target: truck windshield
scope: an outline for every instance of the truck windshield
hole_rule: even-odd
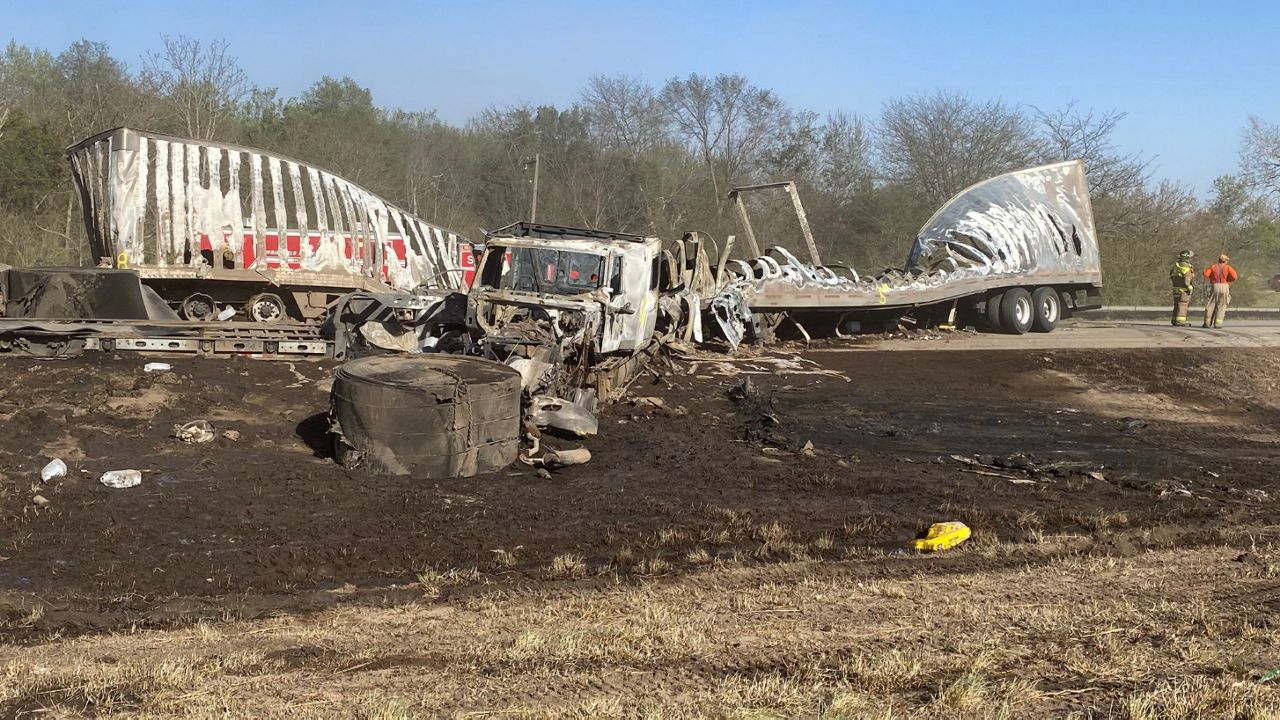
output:
[[[598,255],[562,250],[514,247],[509,249],[509,269],[501,276],[499,288],[555,294],[572,295],[591,291],[601,286],[604,271],[604,258]]]

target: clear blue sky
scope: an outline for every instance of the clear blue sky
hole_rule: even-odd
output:
[[[677,74],[735,72],[773,90],[795,107],[824,112],[843,109],[874,118],[885,98],[943,88],[1028,106],[1054,107],[1074,99],[1083,106],[1128,112],[1117,136],[1123,147],[1155,158],[1155,176],[1180,181],[1204,195],[1216,175],[1235,171],[1241,133],[1250,113],[1280,123],[1278,38],[1280,4],[1264,2],[856,2],[676,2],[404,2],[232,0],[101,3],[72,0],[0,0],[0,38],[57,51],[80,37],[108,42],[114,54],[136,67],[164,33],[227,40],[253,82],[291,97],[323,75],[349,75],[372,90],[379,105],[436,110],[443,119],[460,123],[484,107],[524,102],[569,105],[591,74],[629,73],[657,84]]]

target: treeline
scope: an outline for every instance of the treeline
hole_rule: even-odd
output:
[[[1117,110],[1093,111],[1072,102],[1057,108],[1028,108],[951,93],[893,99],[877,109],[823,116],[785,104],[775,92],[738,75],[690,75],[655,86],[627,76],[587,78],[579,98],[572,106],[494,106],[459,127],[443,122],[432,112],[383,108],[354,79],[323,77],[296,98],[253,85],[223,43],[167,37],[134,68],[112,55],[105,43],[81,41],[56,54],[11,42],[0,57],[0,261],[18,265],[86,263],[88,253],[63,148],[92,134],[120,125],[264,148],[331,169],[429,220],[471,236],[530,216],[535,163],[539,168],[537,219],[549,223],[650,233],[672,240],[690,229],[708,232],[719,241],[742,230],[725,193],[734,186],[784,179],[796,180],[825,261],[872,269],[901,265],[915,233],[941,204],[964,187],[1005,171],[1058,160],[1083,158],[1087,165],[1111,304],[1164,303],[1168,297],[1167,271],[1178,249],[1191,248],[1202,262],[1229,251],[1244,275],[1236,294],[1241,304],[1277,304],[1265,282],[1280,269],[1280,230],[1274,193],[1280,186],[1280,130],[1251,117],[1237,175],[1219,177],[1207,203],[1176,183],[1151,178],[1148,157],[1116,147],[1112,134],[1125,115]],[[753,219],[762,242],[800,246],[798,229],[785,195],[754,200]]]

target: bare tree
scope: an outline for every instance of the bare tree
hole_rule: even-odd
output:
[[[1043,147],[1035,132],[1034,124],[1026,114],[997,100],[978,102],[961,94],[940,92],[934,95],[891,100],[884,107],[878,128],[880,136],[879,156],[883,171],[889,179],[918,188],[924,199],[934,205],[939,205],[967,186],[1001,173],[1033,165],[1043,154]]]
[[[820,151],[817,178],[819,187],[844,199],[861,187],[870,182],[873,176],[871,164],[871,137],[862,118],[842,111],[829,116],[821,129],[820,140]]]
[[[662,109],[652,87],[635,77],[620,75],[610,77],[599,75],[591,77],[582,98],[583,104],[591,116],[593,131],[608,146],[626,149],[633,155],[649,150],[662,140],[664,133]]]
[[[1049,159],[1061,161],[1083,158],[1088,174],[1091,194],[1096,198],[1103,198],[1136,190],[1144,186],[1148,179],[1150,160],[1142,158],[1138,153],[1123,153],[1116,148],[1112,137],[1115,129],[1127,114],[1114,110],[1098,113],[1091,109],[1082,111],[1073,100],[1064,107],[1051,111],[1034,108],[1035,115],[1041,126]]]
[[[1280,197],[1280,126],[1269,124],[1252,114],[1249,118],[1249,126],[1245,129],[1240,156],[1241,175],[1253,190]]]
[[[228,118],[248,95],[251,89],[247,77],[234,58],[227,52],[229,45],[225,40],[217,40],[205,45],[199,40],[180,35],[175,38],[162,35],[163,49],[161,53],[149,53],[143,75],[144,79],[163,96],[189,136],[196,139],[211,140],[217,137],[221,123]]]
[[[660,95],[660,101],[675,131],[701,159],[707,170],[715,198],[717,217],[722,213],[726,190],[741,178],[752,163],[758,161],[767,145],[778,140],[790,119],[790,112],[772,92],[752,85],[741,75],[719,75],[708,79],[695,73],[683,80],[673,79],[667,82]]]
[[[58,76],[55,82],[59,98],[58,111],[60,122],[64,122],[68,140],[78,140],[86,136],[120,125],[139,124],[150,116],[151,104],[124,64],[112,56],[106,44],[82,40],[74,43],[57,57],[53,67]]]

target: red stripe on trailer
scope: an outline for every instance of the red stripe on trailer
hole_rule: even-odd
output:
[[[301,236],[299,232],[295,231],[286,231],[286,261],[288,269],[299,269],[301,266]]]

